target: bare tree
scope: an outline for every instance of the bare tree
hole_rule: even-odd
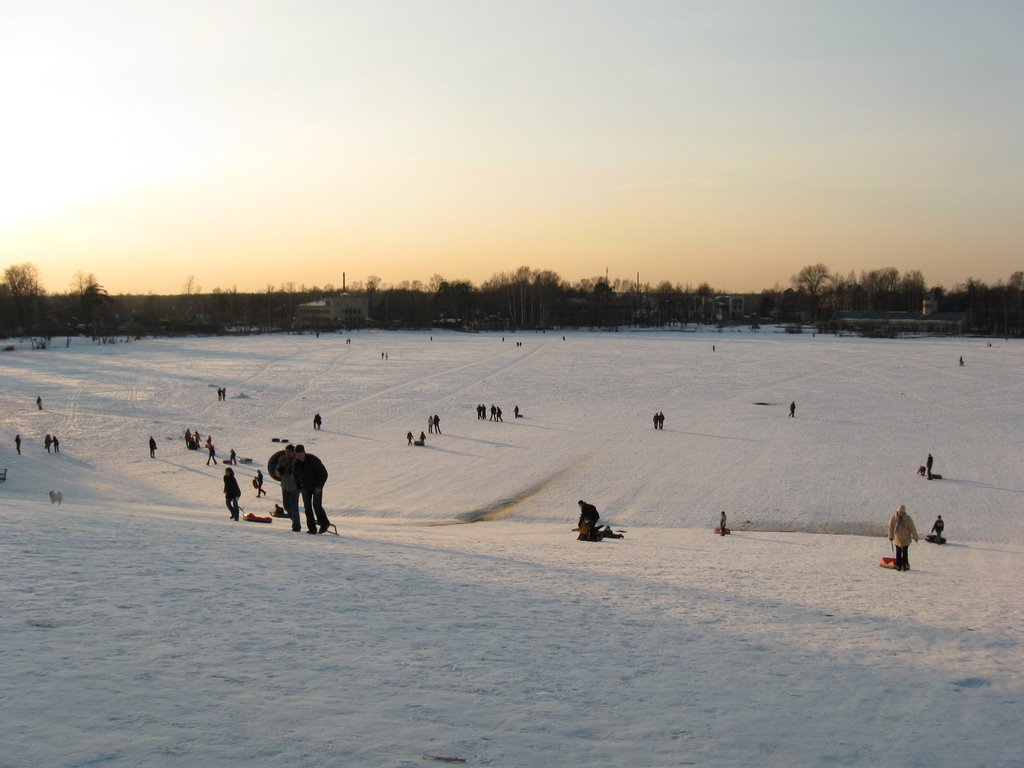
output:
[[[820,293],[828,284],[832,277],[829,269],[823,262],[803,267],[797,274],[791,278],[791,284],[795,290],[807,293],[810,298],[812,318],[812,322],[817,319],[817,312]]]
[[[4,283],[15,305],[19,324],[23,331],[30,329],[35,320],[35,315],[38,302],[47,292],[42,287],[38,269],[30,262],[18,265],[13,265],[7,268],[4,273]]]
[[[190,320],[194,313],[193,297],[198,295],[202,288],[196,284],[196,280],[194,275],[188,275],[183,288],[183,292],[185,299],[185,319]]]

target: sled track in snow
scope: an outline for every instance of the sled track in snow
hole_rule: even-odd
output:
[[[525,488],[514,496],[499,500],[484,508],[457,514],[452,524],[461,524],[500,520],[512,514],[518,505],[543,491],[570,474],[575,473],[586,459],[581,459],[573,464],[560,470],[530,486]]]
[[[751,532],[772,532],[864,536],[868,537],[885,536],[886,532],[885,524],[876,522],[852,521],[845,522],[839,521],[823,524],[816,524],[811,522],[771,520],[756,520],[747,525],[739,523],[729,526],[734,533]]]

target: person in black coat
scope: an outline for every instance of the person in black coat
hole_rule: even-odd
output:
[[[226,467],[224,477],[224,486],[225,502],[230,514],[230,519],[237,521],[239,518],[239,511],[238,500],[241,495],[241,491],[233,472],[232,468]]]
[[[597,531],[597,522],[599,518],[599,514],[595,506],[581,499],[577,502],[580,508],[580,516],[578,521],[579,539],[593,541],[600,540],[600,535]]]
[[[149,446],[150,454],[151,458],[155,458],[155,453],[157,449],[157,444],[154,438],[151,435],[149,438]]]
[[[322,461],[314,455],[306,453],[303,444],[295,445],[295,462],[293,466],[294,475],[300,489],[304,505],[307,524],[307,534],[326,533],[330,524],[322,503],[323,488],[328,478],[328,473]]]
[[[928,480],[932,479],[933,456],[929,453],[927,457],[926,464],[926,476]]]

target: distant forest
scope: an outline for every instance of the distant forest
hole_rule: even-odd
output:
[[[823,332],[842,330],[845,313],[903,313],[920,316],[925,298],[941,313],[962,313],[961,333],[1021,337],[1024,272],[1014,272],[1007,281],[989,285],[970,278],[950,289],[928,285],[921,271],[900,272],[892,267],[842,275],[821,264],[808,265],[791,277],[788,284],[750,294],[729,294],[710,285],[654,284],[600,277],[569,283],[553,271],[524,268],[494,275],[480,286],[436,275],[425,284],[415,280],[387,286],[376,276],[346,286],[347,293],[366,297],[365,311],[358,317],[312,324],[303,318],[299,306],[341,294],[337,285],[299,286],[289,283],[256,292],[217,288],[205,293],[191,276],[184,281],[181,292],[173,295],[109,295],[95,275],[79,272],[65,293],[48,293],[42,288],[37,268],[29,262],[6,267],[0,289],[0,336],[31,336],[42,340],[75,335],[105,338],[163,335],[355,330],[359,328],[489,330],[646,327],[690,325],[739,325],[784,324],[796,331],[809,326]]]

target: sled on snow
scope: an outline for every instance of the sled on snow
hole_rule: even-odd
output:
[[[945,544],[947,539],[938,535],[932,534],[925,537],[925,541],[930,543],[941,544]]]
[[[722,535],[722,530],[719,526],[714,529],[714,533],[717,534]],[[729,527],[725,527],[724,535],[728,535],[731,533],[731,529]]]
[[[577,540],[584,541],[601,541],[606,538],[623,539],[625,531],[621,529],[617,532],[613,530],[611,526],[595,526],[592,528],[586,524],[582,524],[571,530],[579,533]]]
[[[246,513],[243,517],[243,519],[250,522],[267,523],[272,523],[272,517],[266,516],[259,516],[252,513]]]
[[[895,569],[896,565],[895,562],[895,558],[891,557],[882,557],[879,562],[880,567],[891,569]],[[904,568],[905,570],[909,570],[909,565],[905,565]]]

